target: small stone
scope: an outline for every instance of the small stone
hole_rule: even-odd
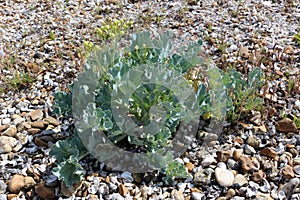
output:
[[[255,149],[251,146],[249,145],[245,145],[244,148],[245,153],[249,155],[255,154],[256,153]]]
[[[277,154],[274,150],[269,147],[265,147],[265,148],[261,150],[261,155],[264,155],[270,158],[274,158],[273,159],[277,156]]]
[[[212,3],[212,7],[218,7],[219,6],[217,2],[215,1]]]
[[[206,169],[202,169],[198,171],[194,174],[194,183],[197,185],[209,185],[211,183],[212,175],[214,171],[212,168],[204,168]]]
[[[239,166],[238,162],[230,158],[227,162],[227,164],[228,168],[234,170],[238,170]]]
[[[11,119],[9,118],[5,118],[3,119],[2,120],[2,125],[7,125],[11,123]]]
[[[13,200],[18,197],[18,194],[8,194],[7,196],[7,200]],[[6,200],[6,199],[5,198],[5,200]]]
[[[241,166],[244,172],[247,172],[251,170],[258,171],[260,167],[260,165],[258,161],[255,157],[250,158],[245,156],[241,156],[239,160],[239,161],[241,164]]]
[[[48,144],[41,140],[42,139],[36,138],[35,137],[34,142],[38,147],[48,147]]]
[[[2,180],[0,180],[0,194],[5,193],[6,192],[7,184]],[[0,197],[0,199],[1,199],[1,198]]]
[[[21,175],[17,174],[15,174],[11,179],[8,186],[9,186],[10,193],[11,192],[17,194],[22,188],[28,189],[32,187],[36,184],[33,178],[31,177],[25,177]]]
[[[285,53],[289,55],[293,55],[294,54],[294,50],[292,46],[291,45],[287,45],[284,50],[284,54]]]
[[[247,140],[247,144],[255,148],[258,148],[259,147],[259,143],[261,143],[256,139],[257,138],[253,136],[249,136]]]
[[[38,105],[39,103],[40,102],[36,99],[35,99],[30,103],[33,105]]]
[[[293,121],[294,120],[292,120],[288,118],[285,118],[281,120],[275,124],[275,126],[277,130],[277,131],[286,133],[291,132],[295,132],[293,133],[297,132],[297,127]]]
[[[284,192],[284,193],[286,197],[286,199],[290,199],[290,198],[294,193],[295,189],[297,188],[300,183],[300,182],[299,178],[292,178],[294,179],[289,179],[291,180],[287,183],[286,183],[279,189],[278,193],[283,192]]]
[[[228,190],[226,194],[226,199],[230,199],[234,196],[235,196],[236,193],[234,189],[233,190],[232,188]]]
[[[30,128],[29,130],[28,128],[28,133],[31,133],[29,134],[34,135],[40,132],[42,130],[38,128]]]
[[[243,149],[235,149],[233,152],[233,158],[238,161],[240,158],[243,152]]]
[[[189,162],[185,164],[185,166],[188,170],[188,172],[192,172],[193,168],[194,168],[194,164],[193,164],[190,162]]]
[[[13,147],[17,144],[17,140],[15,138],[7,136],[0,136],[0,154],[4,153],[8,153],[12,151]]]
[[[296,167],[295,165],[293,169],[296,174],[300,175],[300,165],[296,165]]]
[[[177,200],[185,200],[185,198],[183,192],[179,191],[174,189],[174,191],[173,189],[171,193],[172,199]]]
[[[0,128],[0,132],[2,132],[6,130],[9,126],[8,124],[4,124],[6,125],[1,125]]]
[[[241,145],[245,143],[244,142],[242,138],[238,136],[234,138],[233,141],[233,142],[237,143]]]
[[[44,114],[43,115],[43,110],[39,109],[36,110],[32,111],[29,113],[29,114],[31,118],[32,121],[41,120],[43,118]]]
[[[242,46],[240,49],[239,54],[240,56],[244,58],[248,58],[250,54],[249,55],[249,51],[247,47]]]
[[[220,185],[224,187],[230,187],[233,183],[234,178],[234,174],[230,170],[224,169],[217,167],[215,170],[215,177],[217,181],[219,184]]]
[[[205,167],[210,165],[216,162],[215,158],[212,156],[211,156],[204,158],[204,159],[201,163],[202,166]]]
[[[271,194],[266,194],[259,192],[256,194],[256,200],[275,200],[269,195]]]
[[[54,189],[47,187],[43,184],[38,184],[40,185],[35,186],[35,192],[41,197],[45,199],[51,199],[55,198],[55,196]]]
[[[52,117],[48,117],[44,119],[46,121],[50,124],[54,126],[56,126],[60,125],[60,122],[54,118]]]
[[[93,194],[92,193],[88,199],[91,200],[99,200],[99,197],[97,195]]]
[[[290,165],[288,165],[284,167],[282,171],[283,176],[289,179],[296,177],[295,176],[293,169]]]
[[[246,179],[244,175],[240,174],[237,174],[234,179],[233,184],[234,185],[238,185],[238,187],[241,187],[247,184],[248,184],[248,180]]]
[[[19,115],[15,114],[14,116],[13,114],[13,120],[14,118],[13,122],[16,126],[17,125],[25,121],[25,119]]]
[[[34,121],[36,122],[32,122],[31,125],[32,128],[36,128],[43,129],[45,126],[46,125],[44,121]]]
[[[26,129],[30,129],[31,128],[31,124],[28,122],[23,122],[22,124]]]
[[[262,170],[258,170],[260,171],[254,172],[253,173],[251,177],[251,179],[255,182],[259,182],[264,178],[265,178],[266,175],[265,174]]]
[[[17,129],[15,125],[11,125],[10,127],[6,129],[3,133],[3,135],[13,137],[15,137],[17,133]]]
[[[199,192],[192,192],[191,195],[193,200],[201,200],[205,199],[205,194],[203,194]]]
[[[129,191],[127,187],[123,184],[120,184],[119,187],[119,194],[123,196],[126,196],[127,193],[129,193]]]
[[[231,156],[231,151],[230,150],[226,151],[217,151],[216,155],[217,153],[217,161],[220,162],[227,162],[228,160]]]

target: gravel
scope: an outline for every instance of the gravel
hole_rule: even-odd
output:
[[[17,0],[0,2],[0,85],[4,90],[0,90],[0,199],[66,199],[71,196],[75,199],[235,199],[300,199],[300,133],[293,116],[300,118],[300,48],[293,39],[294,34],[300,33],[300,0],[278,1],[209,1],[135,1],[93,0],[67,1],[59,0],[54,2],[46,0],[41,2]],[[123,18],[134,21],[133,30],[144,29],[171,29],[175,34],[177,47],[188,40],[196,41],[202,38],[204,55],[212,59],[219,68],[233,67],[244,73],[257,66],[263,69],[267,77],[267,85],[261,93],[265,100],[263,113],[253,112],[251,120],[238,123],[221,137],[211,131],[200,133],[185,154],[178,160],[188,167],[191,178],[184,180],[177,179],[173,186],[165,186],[160,179],[150,174],[132,174],[128,172],[113,172],[90,156],[83,159],[82,164],[87,171],[83,183],[68,188],[52,174],[51,170],[55,165],[55,159],[49,156],[50,147],[57,141],[72,134],[72,121],[54,116],[52,110],[55,91],[67,90],[67,85],[73,81],[85,62],[83,41],[98,42],[94,30],[108,17],[119,19]],[[34,81],[27,84],[19,91],[7,86],[17,72],[34,75]],[[203,146],[200,137],[206,137],[208,143]]]

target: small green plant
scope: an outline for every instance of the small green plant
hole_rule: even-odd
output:
[[[117,19],[113,20],[109,18],[104,22],[103,22],[100,28],[96,28],[96,32],[99,39],[103,41],[117,39],[124,35],[128,30],[132,27],[133,23],[132,21],[126,21],[122,19],[118,20]]]
[[[243,77],[242,73],[235,71],[237,70],[232,69],[223,76],[222,79],[227,88],[229,98],[228,101],[228,107],[227,119],[230,121],[235,121],[240,119],[242,113],[248,112],[256,109],[260,109],[263,103],[263,99],[259,97],[258,92],[264,84],[264,75],[263,71],[259,68],[255,68],[247,74],[249,76]]]
[[[10,78],[4,78],[4,84],[5,84],[7,89],[18,90],[19,90],[27,86],[33,82],[34,82],[34,77],[32,76],[28,73],[21,73],[17,72]]]
[[[300,128],[300,119],[296,116],[294,114],[294,116],[293,120],[297,128]]]
[[[55,40],[56,38],[56,37],[53,31],[51,29],[49,33],[49,37],[51,40]]]
[[[297,42],[299,46],[300,44],[300,33],[298,34],[294,34],[294,37],[293,35],[295,42],[296,40],[296,44]]]

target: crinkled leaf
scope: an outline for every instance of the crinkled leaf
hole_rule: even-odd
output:
[[[72,184],[77,183],[82,181],[84,177],[85,171],[82,167],[78,162],[77,158],[73,156],[70,157],[70,158],[63,162],[60,162],[57,167],[53,168],[52,173],[56,176],[61,180],[63,180],[67,187],[68,186],[72,186]]]
[[[56,92],[55,94],[54,92],[54,97],[55,101],[54,102],[54,108],[53,112],[57,115],[61,116],[61,115],[65,117],[71,116],[72,110],[72,95],[71,93],[63,92]]]

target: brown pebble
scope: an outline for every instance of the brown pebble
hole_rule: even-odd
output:
[[[185,167],[189,170],[187,171],[192,172],[193,168],[194,168],[194,164],[193,164],[190,162],[189,162],[185,164]]]
[[[54,126],[57,126],[61,123],[59,121],[52,117],[48,117],[44,119],[46,121],[50,124]]]
[[[9,126],[8,124],[4,124],[6,125],[1,125],[0,128],[0,132],[2,132],[6,130]]]
[[[39,133],[41,130],[38,128],[30,128],[29,130],[28,128],[28,133],[30,133],[32,135]]]
[[[235,190],[231,188],[231,189],[228,190],[226,194],[226,199],[230,199],[236,194]]]
[[[31,125],[32,128],[37,128],[42,129],[48,124],[45,124],[49,122],[44,123],[46,122],[43,121],[34,121],[36,122],[32,122]]]
[[[36,186],[35,187],[35,192],[41,197],[45,199],[51,199],[55,198],[55,193],[53,188],[46,187],[44,184],[40,184]]]
[[[255,182],[259,182],[264,178],[265,178],[266,175],[265,174],[262,170],[257,171],[259,172],[253,172],[252,177],[251,175],[251,179]]]
[[[248,58],[250,54],[249,55],[249,51],[247,47],[242,46],[240,49],[239,54],[240,56],[244,58]]]
[[[120,184],[119,187],[119,191],[120,195],[125,196],[126,196],[126,195],[129,191],[127,187],[123,184]]]
[[[43,115],[43,110],[39,109],[36,110],[32,111],[29,113],[29,114],[31,118],[32,121],[35,121],[43,118],[44,114]]]
[[[264,147],[266,148],[262,149],[260,153],[262,154],[260,155],[264,155],[270,158],[274,158],[278,155],[277,154],[274,150],[269,147]]]
[[[293,169],[290,165],[288,165],[284,167],[282,171],[283,176],[289,179],[296,177],[295,176]]]
[[[34,142],[38,147],[48,147],[48,144],[41,140],[42,139],[36,138],[35,137]]]
[[[237,162],[239,160],[243,152],[243,149],[235,149],[233,152],[233,157]]]
[[[17,194],[15,193],[19,193],[20,190],[24,188],[27,189],[31,188],[32,187],[36,184],[33,178],[28,176],[26,177],[23,176],[18,174],[15,174],[11,179],[8,185],[10,192]]]
[[[225,151],[218,151],[216,152],[217,156],[217,161],[222,162],[227,162],[230,157],[231,157],[231,151],[229,150]]]
[[[292,119],[287,118],[285,118],[281,120],[275,124],[275,128],[276,126],[277,131],[286,133],[291,132],[297,132],[297,128],[295,124]]]
[[[7,197],[8,200],[13,200],[13,199],[18,197],[18,194],[8,194]]]

